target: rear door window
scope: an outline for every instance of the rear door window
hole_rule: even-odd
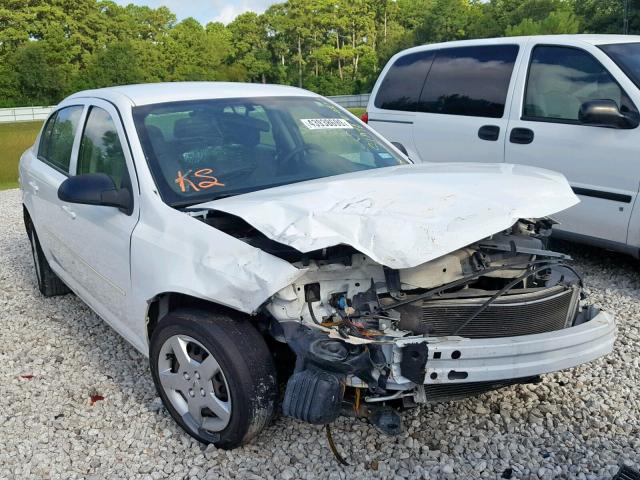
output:
[[[60,109],[53,115],[49,118],[41,136],[38,152],[38,158],[51,166],[61,172],[67,174],[69,170],[70,160],[75,136],[83,109],[83,106],[73,106]]]
[[[504,114],[505,104],[514,65],[519,49],[517,45],[489,45],[485,46],[460,47],[439,50],[427,77],[418,106],[418,111],[430,113],[497,118],[501,118]]]
[[[409,54],[398,58],[390,68],[380,86],[377,93],[374,104],[377,108],[404,111],[415,111],[425,79],[434,58],[434,51],[423,51]]]

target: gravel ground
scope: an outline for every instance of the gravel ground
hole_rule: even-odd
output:
[[[181,431],[162,408],[153,386],[146,360],[72,295],[45,300],[37,292],[27,240],[23,227],[19,191],[0,191],[0,326],[0,478],[270,478],[529,478],[611,478],[622,462],[637,467],[640,460],[639,420],[640,416],[640,334],[637,320],[640,316],[640,274],[636,259],[593,249],[562,244],[558,246],[574,255],[578,268],[586,273],[591,301],[616,314],[620,326],[615,354],[578,369],[546,376],[541,384],[513,387],[465,401],[428,406],[405,413],[406,433],[396,438],[381,437],[371,426],[354,419],[339,419],[333,430],[334,438],[352,466],[342,468],[335,462],[321,428],[280,417],[251,445],[229,452],[203,447]]]

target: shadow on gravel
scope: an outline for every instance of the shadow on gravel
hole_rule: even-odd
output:
[[[606,266],[617,269],[628,270],[628,273],[636,275],[640,272],[640,261],[632,256],[621,253],[587,245],[574,243],[563,240],[552,239],[550,243],[550,249],[552,250],[571,255],[574,261],[585,261],[599,267]]]

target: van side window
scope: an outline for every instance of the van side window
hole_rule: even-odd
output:
[[[117,131],[115,123],[108,112],[94,105],[89,112],[80,145],[77,170],[77,174],[96,173],[104,173],[111,177],[118,188],[127,188],[129,183],[124,152]]]
[[[533,51],[527,81],[523,119],[532,120],[554,120],[565,123],[578,123],[579,111],[582,104],[587,101],[609,99],[615,101],[622,112],[635,112],[636,108],[605,67],[590,54],[577,48],[554,46],[537,46]]]
[[[76,132],[83,109],[83,106],[72,106],[60,109],[49,118],[41,136],[38,151],[38,158],[63,173],[68,173],[71,155]]]
[[[502,118],[512,73],[519,49],[518,45],[487,45],[485,46],[459,47],[439,50],[429,73],[419,102],[418,111],[431,113],[496,118]]]
[[[415,111],[425,79],[434,58],[434,51],[423,51],[402,56],[395,61],[388,71],[379,88],[375,100],[374,105],[378,108],[391,110],[408,111]]]

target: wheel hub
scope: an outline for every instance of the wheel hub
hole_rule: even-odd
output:
[[[211,353],[199,342],[191,337],[184,335],[176,335],[167,339],[161,348],[158,358],[158,372],[162,387],[168,399],[190,429],[197,433],[203,430],[214,432],[222,431],[228,424],[231,416],[231,401],[227,381],[218,363]]]

